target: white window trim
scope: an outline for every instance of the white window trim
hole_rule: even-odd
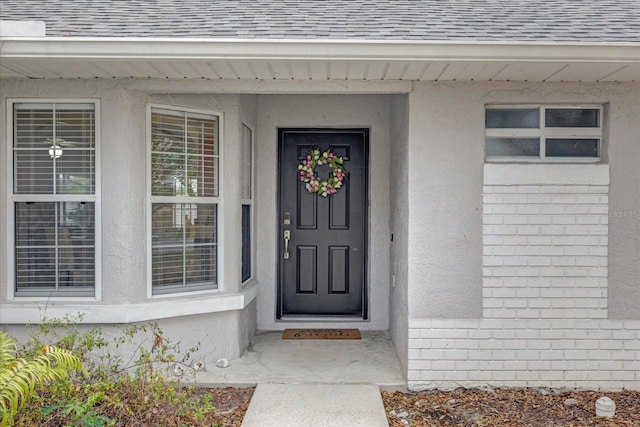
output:
[[[145,149],[146,154],[145,158],[146,200],[145,206],[146,214],[146,267],[147,299],[161,299],[204,295],[224,292],[224,256],[222,248],[224,243],[224,222],[223,195],[225,186],[223,165],[224,157],[224,148],[223,138],[224,120],[223,113],[218,111],[192,108],[164,104],[148,103],[146,107],[145,124],[146,128]],[[165,200],[169,203],[175,203],[175,197],[168,197],[164,199],[160,196],[152,196],[151,181],[151,158],[152,154],[151,145],[152,124],[151,117],[153,109],[171,110],[181,112],[209,115],[218,117],[218,196],[207,198],[201,202],[217,204],[216,225],[217,252],[216,250],[217,287],[212,289],[195,289],[157,294],[153,295],[152,254],[152,213],[151,206],[153,202],[161,202]]]
[[[245,286],[253,280],[256,270],[256,222],[255,218],[256,216],[254,210],[255,204],[254,200],[255,198],[256,178],[255,174],[256,166],[254,129],[250,126],[243,122],[242,125],[250,130],[251,134],[250,148],[251,150],[251,199],[241,199],[241,207],[248,204],[250,207],[250,230],[251,234],[250,238],[251,250],[251,273],[247,279],[242,281],[242,286]]]
[[[100,99],[94,98],[7,98],[6,103],[6,164],[7,178],[6,182],[7,198],[7,213],[6,217],[7,235],[6,247],[7,253],[7,296],[9,300],[24,302],[35,301],[100,301],[102,297],[102,256],[101,187],[101,118]],[[75,103],[90,103],[94,105],[95,117],[95,148],[94,152],[95,160],[95,190],[94,194],[95,212],[94,245],[95,267],[94,296],[71,296],[48,295],[34,296],[17,296],[15,286],[15,202],[26,200],[33,200],[32,196],[14,194],[13,132],[14,128],[13,114],[15,105],[20,103],[48,104]],[[35,195],[39,201],[60,201],[54,195]],[[70,195],[65,196],[65,200],[72,201],[76,199],[86,201],[88,196],[79,197]]]
[[[485,151],[486,149],[486,137],[499,137],[540,138],[540,153],[538,157],[524,156],[485,156],[485,161],[493,163],[507,162],[564,163],[598,163],[602,161],[603,136],[603,114],[604,110],[602,104],[517,104],[513,105],[505,104],[486,104],[485,111],[493,109],[539,109],[539,128],[489,128],[485,128]],[[599,109],[599,128],[546,128],[545,123],[545,112],[546,108],[555,109]],[[598,157],[546,157],[546,138],[577,137],[599,139]]]

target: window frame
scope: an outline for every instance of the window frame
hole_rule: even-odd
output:
[[[251,281],[254,277],[256,266],[256,255],[255,257],[256,239],[255,215],[254,211],[255,207],[254,198],[255,200],[255,185],[256,181],[255,172],[256,165],[255,156],[255,140],[253,128],[242,121],[242,127],[248,129],[250,138],[250,155],[251,159],[250,172],[250,198],[248,199],[244,198],[241,190],[241,211],[244,206],[249,206],[250,242],[250,273],[248,278],[243,280],[241,271],[241,284],[244,286]],[[241,233],[241,243],[243,239],[242,232]],[[242,154],[244,152],[242,148],[241,150]],[[244,138],[243,134],[240,138]]]
[[[223,132],[224,120],[223,113],[218,111],[155,103],[147,103],[145,118],[146,135],[145,139],[146,189],[145,215],[146,219],[146,249],[147,299],[157,299],[215,293],[223,292],[224,275],[222,247],[224,226],[223,192],[224,185],[223,160],[224,156],[223,149]],[[157,203],[180,203],[176,199],[183,198],[185,203],[189,201],[189,196],[152,196],[152,114],[154,109],[175,111],[181,113],[190,113],[217,117],[217,138],[218,150],[217,175],[217,197],[199,197],[195,203],[210,204],[216,205],[216,268],[217,276],[213,287],[200,285],[192,286],[184,286],[180,289],[169,289],[154,293],[153,284],[153,248],[152,235],[153,231],[152,204]]]
[[[7,276],[8,300],[33,301],[100,301],[102,296],[102,260],[101,183],[101,112],[100,99],[94,98],[7,98],[5,106],[6,111],[6,164],[7,178],[6,183],[7,197],[6,214],[7,237],[6,241],[7,259]],[[15,104],[31,104],[92,104],[94,108],[94,192],[90,194],[77,195],[69,194],[15,194],[14,136],[15,132],[14,112]],[[18,291],[16,282],[16,250],[15,246],[16,220],[15,213],[16,203],[25,202],[94,202],[94,281],[93,292],[79,292],[54,290],[28,291]]]
[[[603,118],[604,109],[602,104],[487,104],[484,109],[486,119],[487,110],[504,109],[537,109],[539,116],[539,126],[535,128],[486,128],[486,121],[484,125],[485,136],[484,141],[485,161],[493,163],[510,162],[555,163],[600,163],[603,158]],[[546,127],[545,118],[546,109],[587,109],[598,110],[599,127]],[[487,138],[539,138],[539,153],[538,157],[530,156],[487,156]],[[598,140],[598,157],[569,156],[563,157],[546,157],[546,139],[561,138],[576,139],[585,138]]]

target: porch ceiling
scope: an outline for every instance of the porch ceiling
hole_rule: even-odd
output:
[[[416,81],[550,81],[619,82],[640,81],[640,44],[581,44],[417,42],[328,41],[184,39],[48,38],[0,38],[0,77],[43,78],[141,78],[267,80],[309,80],[318,81],[337,80],[370,81],[399,80]]]

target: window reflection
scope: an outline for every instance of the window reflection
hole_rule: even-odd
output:
[[[16,280],[18,289],[39,288],[90,287],[94,285],[94,251],[95,235],[94,230],[95,204],[87,202],[21,202],[15,204],[16,232]]]

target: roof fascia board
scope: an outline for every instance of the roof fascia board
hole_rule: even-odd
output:
[[[315,40],[174,39],[166,38],[118,38],[2,37],[0,41],[0,58],[42,59],[145,60],[161,59],[210,60],[214,59],[239,60],[302,60],[425,61],[484,61],[541,62],[640,63],[640,43],[539,43],[517,42],[448,42],[415,41]]]

